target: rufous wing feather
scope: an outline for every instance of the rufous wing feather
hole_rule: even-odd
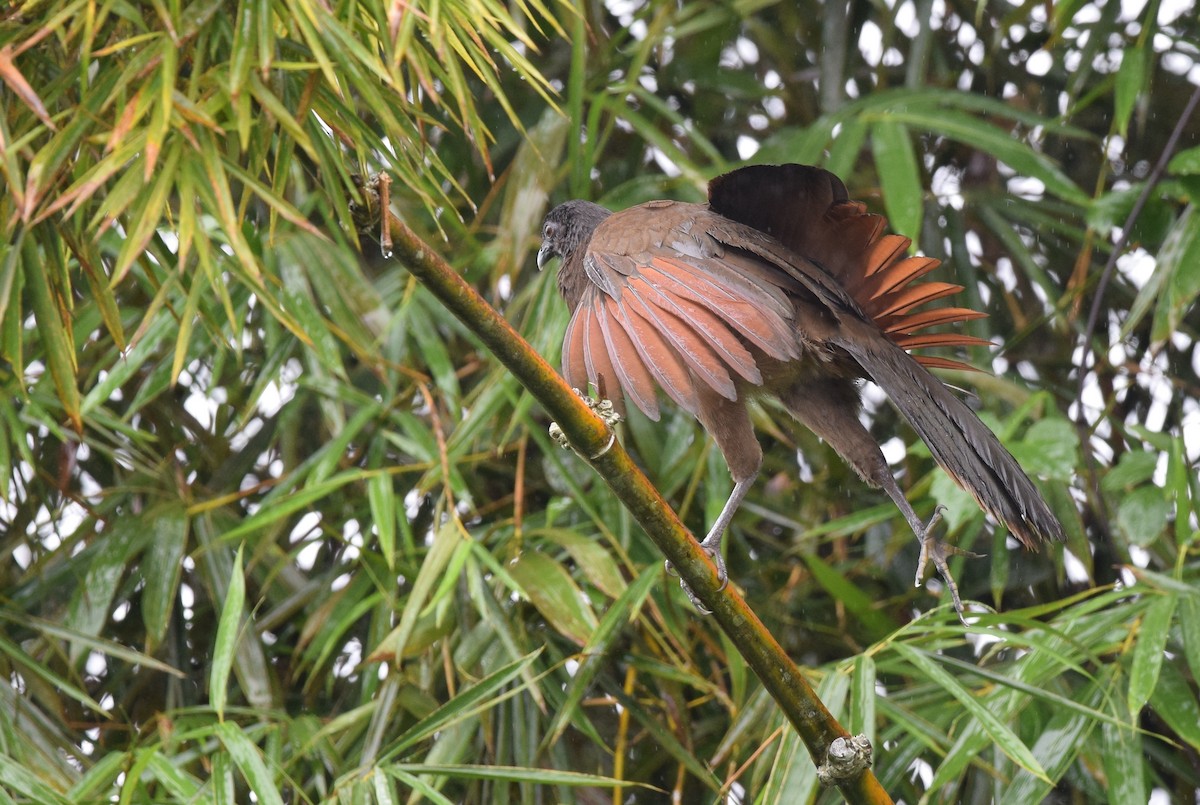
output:
[[[714,389],[722,396],[732,400],[737,398],[736,386],[730,375],[729,371],[709,340],[706,331],[695,327],[692,322],[681,318],[669,308],[660,307],[647,301],[639,290],[649,290],[644,282],[631,281],[622,293],[622,303],[631,315],[642,319],[666,338],[682,360],[698,379]]]
[[[642,364],[648,369],[650,374],[671,399],[690,413],[694,413],[698,405],[694,386],[688,370],[679,352],[669,339],[655,325],[622,301],[605,298],[604,332],[611,337],[619,332],[633,346],[634,352],[629,352],[624,343],[615,338],[608,343],[623,358],[622,363]]]
[[[706,306],[670,292],[667,288],[672,282],[663,282],[662,276],[658,274],[658,282],[652,281],[649,270],[641,276],[631,279],[626,293],[634,295],[649,309],[657,309],[661,316],[674,317],[682,325],[701,336],[714,357],[724,365],[752,384],[759,385],[762,381],[762,376],[752,356],[735,333],[724,320]]]

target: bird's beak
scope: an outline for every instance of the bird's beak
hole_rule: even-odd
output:
[[[549,244],[543,241],[538,251],[536,260],[539,271],[544,269],[547,262],[554,256],[551,251]]]

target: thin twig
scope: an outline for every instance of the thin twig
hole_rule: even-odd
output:
[[[1117,261],[1123,253],[1135,224],[1152,191],[1160,180],[1190,118],[1200,101],[1200,87],[1197,87],[1182,112],[1162,152],[1124,223],[1120,237],[1114,245],[1095,290],[1093,302],[1082,338],[1082,352],[1079,363],[1079,374],[1076,401],[1078,408],[1078,422],[1084,431],[1089,427],[1084,414],[1083,394],[1088,372],[1087,365],[1092,352],[1092,343],[1106,289],[1115,270]]]
[[[382,255],[386,258],[392,257],[393,246],[390,227],[391,217],[388,213],[390,206],[390,187],[392,180],[388,173],[380,173],[378,180],[379,203],[383,213],[380,217],[380,246]]]

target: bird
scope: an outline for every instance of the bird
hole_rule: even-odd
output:
[[[760,471],[763,457],[747,403],[757,397],[775,397],[792,417],[830,445],[868,485],[881,489],[892,499],[921,543],[915,585],[921,586],[929,562],[946,581],[958,617],[966,624],[964,607],[946,559],[961,551],[934,536],[942,506],[923,522],[904,495],[879,446],[860,419],[862,380],[874,380],[925,443],[938,464],[1027,549],[1065,538],[1062,526],[1031,479],[974,411],[928,370],[932,368],[972,368],[950,358],[910,354],[909,350],[991,343],[963,333],[921,333],[927,327],[958,323],[986,315],[960,306],[916,310],[962,290],[961,285],[918,280],[940,265],[935,258],[908,255],[910,238],[885,233],[886,220],[850,198],[845,184],[831,172],[815,166],[786,164],[744,166],[709,181],[707,204],[657,199],[615,213],[585,199],[566,201],[544,217],[537,265],[561,258],[556,284],[571,313],[562,344],[562,372],[569,385],[586,392],[591,388],[623,413],[626,400],[652,420],[660,419],[662,395],[694,416],[720,449],[733,479],[732,493],[700,544],[713,559],[722,585],[728,580],[720,541]]]

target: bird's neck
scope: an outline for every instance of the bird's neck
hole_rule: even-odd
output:
[[[558,289],[572,314],[580,302],[589,281],[584,268],[584,257],[587,249],[579,249],[563,259],[558,275]]]

